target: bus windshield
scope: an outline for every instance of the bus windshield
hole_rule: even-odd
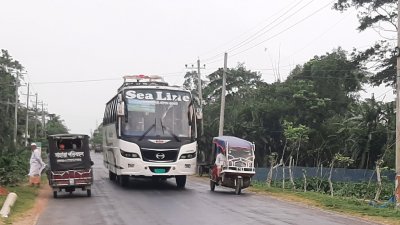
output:
[[[137,89],[133,90],[125,90],[125,104],[126,108],[125,119],[123,119],[121,128],[122,134],[127,136],[148,137],[164,137],[173,138],[179,141],[180,137],[190,137],[189,115],[192,114],[188,112],[193,107],[190,107],[191,99],[189,92],[172,90],[148,89]]]

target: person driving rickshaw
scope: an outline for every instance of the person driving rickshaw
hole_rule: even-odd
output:
[[[214,176],[214,180],[218,182],[221,180],[221,171],[223,166],[226,166],[226,160],[225,151],[223,147],[219,146],[218,149],[218,153],[216,157],[215,164],[215,165],[213,169]]]

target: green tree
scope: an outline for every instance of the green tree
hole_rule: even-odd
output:
[[[368,75],[358,62],[353,60],[347,56],[346,52],[340,48],[321,56],[316,56],[308,62],[295,68],[286,81],[269,84],[263,82],[259,79],[258,74],[240,67],[228,70],[225,115],[224,134],[236,136],[254,142],[256,146],[256,166],[263,166],[267,164],[268,157],[275,154],[277,159],[281,159],[284,152],[291,153],[296,159],[297,166],[330,166],[335,155],[340,154],[348,155],[354,162],[352,166],[358,168],[373,168],[374,162],[382,157],[387,165],[392,165],[393,151],[393,140],[394,114],[393,105],[381,103],[372,99],[360,102],[358,94]],[[218,135],[222,70],[220,69],[208,76],[209,80],[203,92],[205,97],[204,116],[205,125],[204,140],[204,146],[211,147],[211,138]],[[291,133],[285,133],[284,121],[290,121],[292,130],[299,127],[304,133],[304,139]],[[288,140],[289,152],[285,147],[285,140]],[[284,154],[285,161],[291,154]]]
[[[47,132],[48,135],[59,134],[63,134],[68,133],[68,131],[67,127],[63,124],[63,120],[60,119],[60,116],[52,114],[50,117],[50,120],[48,121],[46,126]]]
[[[320,98],[329,99],[334,114],[345,112],[350,102],[357,97],[356,93],[362,89],[362,84],[366,82],[365,78],[367,73],[364,70],[360,69],[358,63],[350,61],[347,57],[347,53],[340,48],[339,48],[330,53],[320,56],[316,56],[311,60],[303,65],[301,69],[298,69],[291,73],[288,79],[300,79],[313,81],[315,90]]]
[[[257,84],[262,82],[260,74],[247,70],[242,63],[237,68],[229,69],[226,82],[227,91],[226,93],[225,116],[224,135],[233,135],[244,138],[250,137],[257,128],[251,129],[253,122],[246,122],[246,116],[249,112],[247,111],[249,95]],[[206,77],[210,80],[202,83],[206,85],[203,90],[203,100],[205,104],[203,108],[204,134],[199,145],[199,149],[210,149],[212,137],[218,136],[219,124],[222,82],[222,69],[219,69]]]
[[[185,81],[184,79],[183,87],[191,91],[192,95],[197,99],[199,100],[200,99],[199,97],[198,86],[199,86],[198,79],[198,75],[196,71],[191,71],[193,72],[187,72],[184,77]],[[206,81],[202,80],[201,81],[202,91],[206,86]],[[198,108],[200,105],[201,104],[197,101],[195,101],[195,106]],[[204,98],[204,93],[202,93],[202,98]]]
[[[246,92],[258,86],[261,82],[261,74],[259,73],[250,71],[245,68],[244,64],[239,63],[237,67],[233,69],[227,69],[226,84],[226,94],[229,95],[236,92],[236,96],[241,95],[243,96]],[[222,83],[223,69],[219,68],[218,70],[208,75],[209,82],[207,86],[204,91],[204,96],[208,99],[214,101],[217,99],[220,99],[222,91]]]
[[[383,155],[386,150],[387,146],[391,144],[392,140],[390,136],[389,127],[389,121],[391,116],[384,111],[385,104],[378,102],[377,103],[373,97],[363,102],[352,104],[347,113],[343,116],[339,116],[333,117],[325,123],[329,134],[328,138],[329,142],[329,149],[331,149],[331,154],[340,153],[352,156],[351,158],[354,162],[354,166],[361,169],[366,168],[373,168],[375,162]]]
[[[287,143],[287,147],[290,151],[289,156],[293,156],[295,152],[296,156],[296,166],[298,161],[300,152],[301,145],[305,143],[309,140],[308,134],[309,132],[309,128],[303,125],[294,126],[293,122],[284,121],[284,135],[286,139]]]
[[[350,8],[354,8],[358,10],[358,17],[360,25],[356,28],[360,31],[371,29],[375,30],[382,38],[382,40],[377,41],[375,45],[363,51],[354,51],[353,55],[355,60],[365,64],[372,62],[374,63],[374,70],[377,70],[378,72],[370,76],[371,80],[370,79],[371,84],[377,86],[381,84],[391,85],[394,86],[396,82],[396,57],[392,54],[395,44],[397,29],[397,0],[337,0],[333,8],[342,12]]]
[[[91,139],[92,144],[97,145],[102,145],[103,141],[103,137],[102,132],[103,125],[101,124],[94,130],[93,135],[93,137]]]
[[[18,81],[12,72],[21,72],[23,69],[22,65],[11,57],[7,50],[1,50],[0,57],[0,121],[0,155],[3,149],[10,149],[13,145],[13,137],[14,127],[13,123],[14,119],[15,95],[15,91],[16,85]],[[18,109],[18,113],[20,113],[20,109]],[[23,78],[22,76],[19,78]]]

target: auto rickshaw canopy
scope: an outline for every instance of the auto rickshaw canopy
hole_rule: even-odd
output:
[[[50,170],[58,171],[62,170],[79,169],[86,169],[91,167],[92,163],[90,156],[89,141],[89,136],[84,134],[57,134],[48,136],[49,147],[48,155],[49,153]],[[64,144],[64,149],[59,147]]]

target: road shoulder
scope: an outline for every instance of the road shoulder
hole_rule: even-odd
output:
[[[47,205],[48,200],[51,195],[51,189],[49,185],[45,184],[43,185],[42,185],[40,189],[37,197],[34,204],[33,208],[32,208],[21,215],[13,221],[13,224],[18,225],[35,225],[37,222],[39,217],[43,210]]]

